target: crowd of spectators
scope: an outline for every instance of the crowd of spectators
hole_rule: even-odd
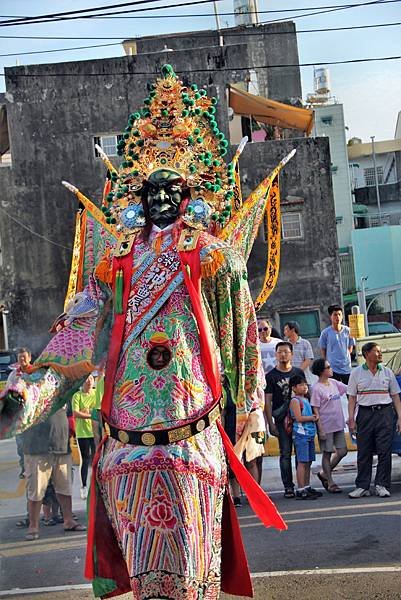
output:
[[[342,493],[341,488],[333,481],[333,470],[347,454],[346,425],[341,398],[348,396],[348,428],[357,441],[357,475],[354,490],[348,494],[351,499],[370,495],[373,457],[377,453],[378,462],[374,484],[374,493],[379,497],[390,497],[391,469],[391,449],[394,430],[401,434],[401,417],[400,388],[392,371],[382,365],[382,354],[379,344],[370,341],[362,347],[362,353],[366,363],[352,369],[351,358],[355,343],[349,328],[343,324],[343,313],[340,305],[331,305],[328,310],[331,324],[322,331],[318,343],[321,357],[315,360],[312,348],[309,342],[301,337],[299,324],[294,321],[287,322],[282,330],[286,341],[278,341],[274,348],[275,356],[272,361],[272,344],[265,337],[272,330],[269,319],[261,319],[258,324],[262,350],[269,354],[269,364],[266,370],[265,415],[270,435],[278,437],[280,473],[284,489],[284,497],[312,500],[322,494],[310,487],[310,467],[315,458],[315,441],[316,435],[322,456],[320,469],[316,474],[324,489],[333,494]],[[298,490],[294,487],[292,459],[293,450],[295,450]]]
[[[348,327],[344,325],[342,307],[333,304],[329,309],[330,325],[322,330],[318,343],[321,357],[316,359],[310,342],[301,337],[301,329],[297,321],[287,321],[283,327],[283,335],[274,329],[269,318],[260,318],[258,325],[265,389],[265,395],[240,441],[236,439],[235,405],[226,389],[225,428],[249,472],[260,484],[262,476],[263,447],[268,433],[278,439],[280,472],[285,497],[311,501],[323,495],[310,485],[311,465],[316,458],[315,445],[316,435],[321,454],[321,467],[315,474],[327,493],[337,494],[343,492],[333,479],[333,471],[347,454],[346,425],[357,440],[357,475],[354,490],[348,494],[352,499],[370,495],[373,456],[377,453],[378,461],[373,490],[378,497],[390,497],[391,471],[391,445],[395,428],[401,434],[401,417],[400,388],[392,371],[382,365],[381,348],[372,341],[362,347],[365,364],[352,369],[351,356],[355,342]],[[17,522],[17,527],[27,527],[26,540],[38,539],[40,522],[48,526],[63,522],[65,532],[85,530],[72,513],[72,473],[71,440],[76,439],[80,456],[80,493],[82,500],[87,498],[91,462],[102,436],[100,409],[104,386],[104,374],[102,369],[90,375],[73,397],[71,403],[60,409],[47,420],[16,436],[21,478],[26,480],[27,504],[27,518]],[[31,367],[31,353],[26,347],[18,350],[18,361],[9,378],[17,377]],[[240,487],[231,473],[230,482],[235,506],[241,506]],[[345,420],[342,401],[347,393],[349,420]],[[292,457],[294,452],[297,487],[294,483]]]

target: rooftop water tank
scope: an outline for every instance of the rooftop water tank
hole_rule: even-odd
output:
[[[348,142],[348,146],[356,145],[357,144],[361,144],[362,142],[362,140],[360,138],[356,137],[351,137]]]
[[[235,25],[238,26],[255,25],[259,23],[258,13],[258,9],[257,0],[234,0]]]
[[[328,94],[330,91],[330,79],[329,70],[326,68],[318,68],[314,70],[314,87],[315,93],[320,94]]]

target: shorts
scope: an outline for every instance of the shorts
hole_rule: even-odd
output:
[[[48,484],[51,477],[55,492],[67,496],[71,496],[72,492],[72,459],[71,454],[58,454],[30,455],[24,454],[25,464],[25,474],[28,499],[32,501],[42,501],[45,495]]]
[[[346,448],[347,446],[345,436],[345,434],[343,430],[339,431],[333,432],[326,434],[326,440],[319,440],[319,444],[321,452],[334,452],[335,449]]]
[[[305,435],[300,435],[295,434],[293,438],[295,449],[296,457],[298,462],[306,463],[314,461],[316,456],[315,453],[315,446],[314,437],[312,438]]]

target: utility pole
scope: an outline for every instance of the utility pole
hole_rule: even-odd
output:
[[[381,205],[380,198],[380,194],[378,182],[377,171],[376,163],[375,144],[374,139],[375,141],[375,136],[371,136],[372,144],[372,153],[374,169],[374,177],[376,192],[376,198],[377,202],[378,210],[379,225],[381,226],[382,224]]]
[[[1,304],[3,305],[0,305],[0,313],[2,321],[3,336],[3,340],[4,350],[8,350],[9,348],[8,337],[7,316],[9,314],[9,310],[7,309],[5,305]],[[0,348],[1,346],[1,338],[0,340]]]
[[[358,295],[359,302],[362,314],[364,315],[365,329],[365,335],[369,335],[368,322],[367,310],[366,301],[366,297],[365,284],[368,278],[369,277],[361,277],[361,289]]]
[[[219,37],[219,46],[223,46],[223,37],[221,34],[220,24],[219,15],[218,13],[216,1],[214,0],[213,2],[215,17],[216,21],[216,25]]]

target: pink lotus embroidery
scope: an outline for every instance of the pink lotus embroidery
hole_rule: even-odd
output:
[[[163,389],[166,383],[166,379],[161,376],[157,376],[153,381],[152,384],[155,388],[160,390]]]
[[[173,512],[173,507],[171,501],[163,494],[159,494],[152,497],[149,505],[145,510],[145,516],[149,524],[153,527],[166,528],[171,529],[175,527],[177,520]]]

